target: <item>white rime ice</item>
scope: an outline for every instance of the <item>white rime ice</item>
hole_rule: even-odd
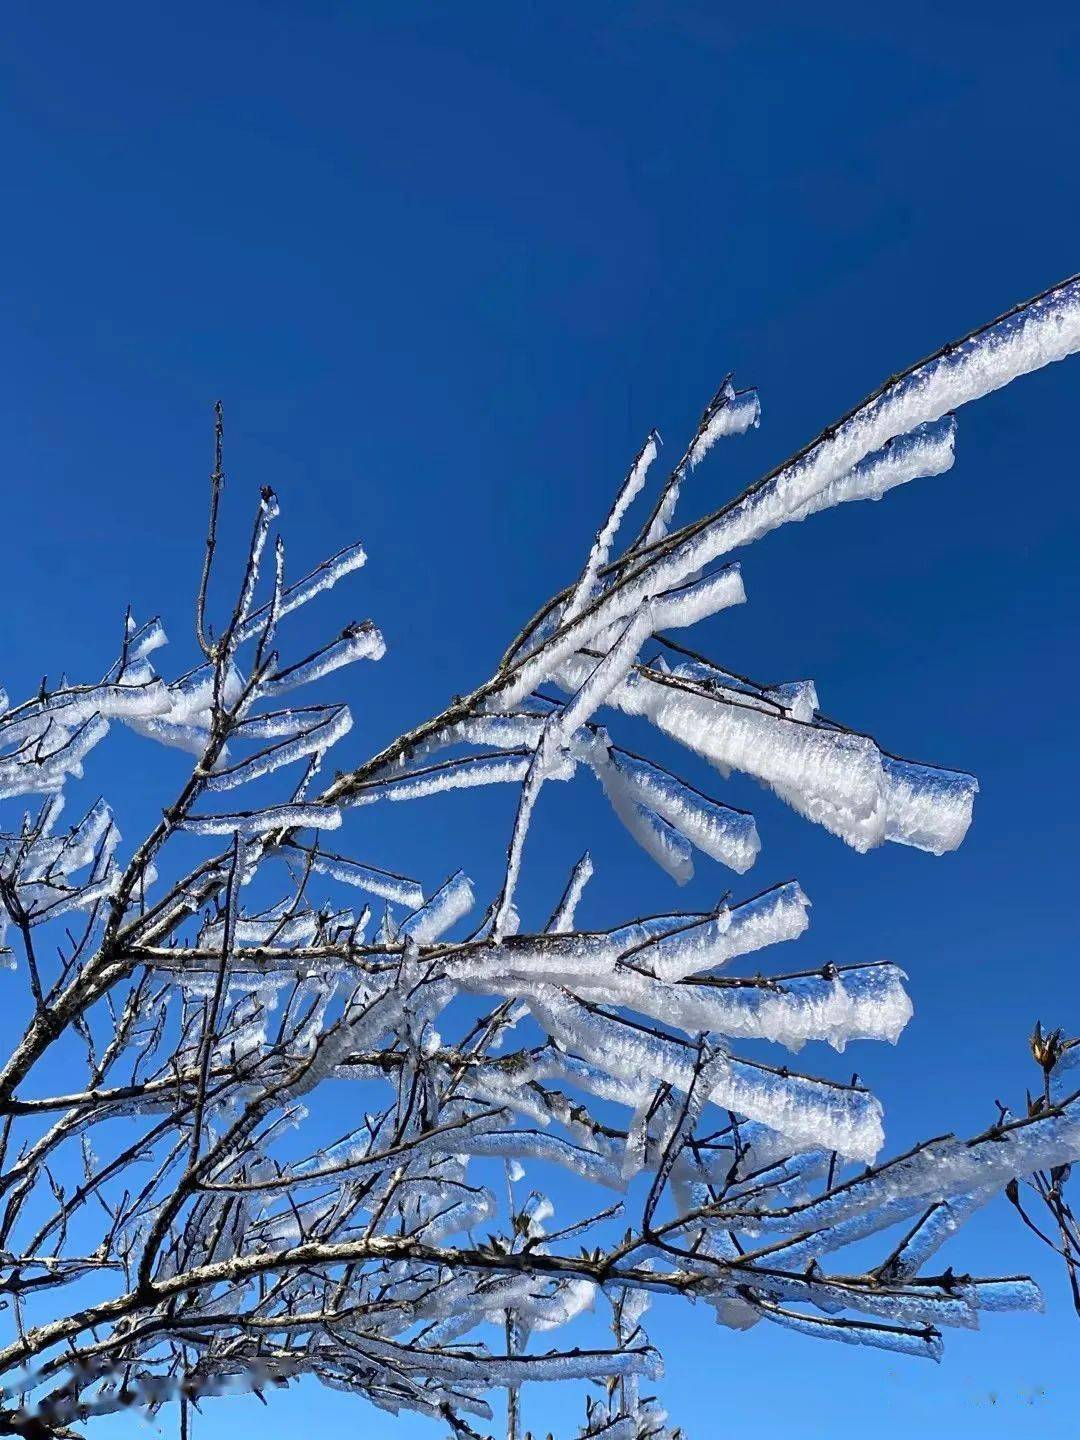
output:
[[[574,867],[566,889],[555,912],[552,917],[547,928],[552,933],[566,932],[573,929],[576,912],[586,886],[594,873],[591,856],[587,850]]]
[[[385,643],[381,634],[370,622],[348,628],[340,638],[305,660],[277,671],[259,685],[264,698],[271,698],[316,681],[360,659],[379,660],[385,652]]]
[[[733,1038],[766,1039],[796,1052],[808,1041],[824,1042],[841,1052],[850,1040],[863,1039],[895,1043],[913,1012],[903,984],[903,971],[884,963],[815,975],[786,977],[756,985],[737,981],[674,985],[641,973],[636,967],[621,967],[594,982],[587,976],[578,982],[578,991],[587,998],[618,1003],[695,1036],[705,1030]]]
[[[676,777],[643,759],[624,751],[608,749],[610,764],[599,776],[602,780],[614,770],[625,789],[641,804],[650,808],[705,854],[741,874],[751,867],[758,854],[760,843],[753,817],[747,813],[724,805],[694,790]]]
[[[438,938],[458,920],[472,909],[474,902],[474,895],[471,881],[462,873],[458,872],[447,880],[432,896],[429,900],[402,923],[399,933],[410,938],[418,945],[429,944]]]
[[[739,565],[730,565],[701,578],[665,591],[653,602],[655,615],[654,628],[658,630],[688,628],[727,608],[745,603],[746,594]]]
[[[760,422],[760,402],[756,390],[736,392],[729,378],[712,404],[700,430],[691,447],[688,459],[689,467],[694,467],[701,462],[712,447],[720,438],[742,434],[752,427],[757,427]]]
[[[656,457],[658,449],[658,438],[653,431],[635,459],[604,524],[598,533],[581,576],[565,608],[564,620],[572,618],[590,601],[595,593],[598,573],[609,559],[612,546],[626,512],[643,487],[649,470]]]
[[[939,855],[957,848],[962,841],[971,823],[974,798],[978,791],[978,783],[974,776],[915,764],[886,756],[881,759],[885,783],[885,839],[908,845]]]
[[[879,500],[891,489],[915,479],[932,477],[947,472],[955,461],[956,419],[950,415],[940,420],[918,426],[909,433],[891,439],[880,450],[868,455],[843,476],[831,482],[815,496],[789,515],[789,519],[795,521],[842,503],[863,499]]]
[[[283,619],[323,593],[327,592],[347,576],[366,564],[366,553],[359,543],[344,548],[317,568],[301,581],[283,590],[278,608],[278,618]],[[270,608],[268,604],[255,611],[238,632],[238,639],[242,641],[257,635],[261,624],[265,623]]]
[[[682,462],[676,467],[666,485],[643,536],[644,543],[650,545],[666,535],[680,497],[681,487],[685,474],[699,464],[717,441],[724,437],[742,434],[760,423],[760,404],[755,390],[737,392],[728,375],[707,408],[694,438]]]
[[[352,729],[352,718],[347,706],[338,706],[315,719],[305,728],[296,728],[294,733],[249,757],[226,768],[216,770],[207,780],[208,789],[218,791],[236,789],[253,780],[260,779],[313,754],[322,753],[345,736]]]
[[[310,858],[311,869],[347,885],[354,886],[380,898],[417,909],[424,903],[423,889],[417,881],[338,855],[316,852]]]
[[[368,710],[323,693],[386,646],[373,622],[350,625],[327,644],[290,647],[288,618],[364,565],[359,544],[289,584],[272,491],[261,493],[231,612],[217,613],[223,426],[217,414],[210,522],[192,668],[163,679],[161,621],[124,618],[117,657],[97,682],[42,681],[22,703],[1,696],[0,961],[6,986],[25,982],[0,1091],[10,1121],[1,1280],[19,1307],[0,1352],[0,1423],[66,1433],[87,1417],[313,1376],[394,1414],[411,1410],[464,1437],[490,1430],[493,1389],[509,1392],[510,1434],[525,1434],[533,1383],[592,1381],[579,1440],[678,1440],[677,1424],[651,1392],[662,1367],[644,1329],[652,1292],[693,1298],[732,1333],[765,1322],[808,1336],[937,1360],[943,1330],[1042,1305],[1038,1288],[1023,1275],[969,1276],[951,1268],[947,1241],[1007,1186],[1080,1160],[1080,1047],[1036,1032],[1045,1083],[1019,1117],[998,1111],[972,1140],[945,1135],[881,1163],[882,1107],[851,1070],[872,1074],[871,1042],[896,1044],[912,1014],[908,976],[872,948],[854,964],[777,948],[807,931],[810,903],[795,880],[729,895],[716,864],[742,876],[760,857],[759,830],[727,778],[742,773],[859,852],[894,842],[940,856],[964,840],[978,787],[966,772],[902,759],[822,713],[814,680],[757,681],[709,660],[683,632],[702,623],[722,643],[747,595],[733,553],[778,527],[951,469],[958,407],[1080,347],[1080,280],[1072,280],[899,376],[729,503],[675,529],[678,505],[711,489],[702,466],[719,440],[758,428],[759,397],[725,379],[668,478],[653,486],[660,437],[648,434],[582,562],[475,689],[393,738],[365,734]],[[684,914],[666,898],[637,902],[626,879],[566,833],[526,885],[549,780],[570,781],[591,770],[621,824],[677,885],[703,866],[711,884]],[[126,835],[83,771],[114,723],[192,757],[139,838]],[[393,871],[399,803],[494,784],[512,797],[493,837],[470,828],[466,794],[416,817],[421,879]],[[434,853],[460,833],[491,843],[470,878]],[[863,1046],[821,1079],[813,1056]],[[543,1193],[558,1170],[560,1208]],[[334,763],[360,737],[363,755]]]
[[[778,1131],[796,1145],[819,1144],[854,1159],[873,1160],[883,1140],[880,1106],[871,1094],[851,1087],[842,1087],[757,1066],[729,1057],[715,1073],[709,1097],[717,1105]],[[647,1099],[662,1082],[686,1091],[693,1073],[693,1047],[572,999],[547,987],[540,987],[529,1001],[532,1010],[564,1048],[588,1055],[591,1062],[622,1082],[627,1097],[636,1096],[639,1103]]]
[[[700,667],[678,666],[639,670],[612,698],[622,711],[647,717],[656,727],[700,755],[724,773],[738,769],[761,781],[800,813],[822,825],[862,852],[889,840],[940,854],[959,845],[970,823],[977,782],[969,775],[894,759],[882,753],[869,737],[803,718],[816,696],[806,685],[759,693],[699,677]]]
[[[809,902],[797,883],[789,882],[731,910],[724,908],[715,915],[650,941],[636,952],[637,963],[663,979],[678,980],[725,965],[732,959],[780,942],[797,938],[807,927]]]
[[[900,1278],[908,1278],[918,1273],[921,1268],[972,1215],[991,1198],[992,1191],[986,1190],[935,1202],[907,1236],[890,1261],[890,1273]]]
[[[337,829],[341,824],[341,811],[314,803],[295,803],[267,806],[254,812],[188,815],[181,823],[181,827],[193,834],[204,836],[226,836],[235,834],[250,836],[296,827],[322,829]]]
[[[505,753],[491,756],[467,757],[404,773],[364,787],[349,802],[354,805],[365,805],[381,800],[409,800],[457,789],[465,789],[500,783],[518,783],[524,780],[531,763],[531,755]],[[547,778],[569,780],[575,772],[572,759],[564,757],[547,772]]]

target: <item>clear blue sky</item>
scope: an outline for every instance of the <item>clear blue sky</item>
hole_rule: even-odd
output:
[[[6,8],[0,124],[7,217],[3,231],[4,679],[15,691],[64,666],[82,679],[105,668],[126,602],[161,613],[187,659],[214,398],[227,403],[229,492],[238,534],[259,483],[277,488],[295,568],[359,536],[373,557],[342,606],[378,619],[391,647],[385,662],[353,684],[357,754],[480,678],[522,618],[574,572],[611,491],[650,425],[677,441],[728,368],[762,390],[763,427],[697,472],[689,505],[706,509],[795,447],[894,369],[1080,267],[1076,139],[1080,122],[1080,22],[1070,5],[377,4],[373,3],[64,4]],[[896,1053],[865,1045],[845,1057],[886,1100],[891,1144],[988,1121],[994,1095],[1020,1100],[1028,1075],[1025,1040],[1034,1018],[1080,1030],[1076,966],[1077,412],[1080,361],[1038,375],[962,414],[953,473],[777,534],[744,557],[749,604],[707,636],[721,660],[766,680],[815,676],[826,712],[876,734],[889,749],[974,770],[984,785],[967,845],[943,860],[892,848],[860,858],[744,783],[728,793],[755,808],[765,846],[751,888],[797,873],[816,905],[802,960],[892,958],[908,969],[918,1014]],[[758,1436],[1028,1435],[1066,1424],[1080,1402],[1076,1328],[1059,1278],[1003,1210],[974,1226],[951,1258],[986,1270],[1031,1268],[1049,1283],[1048,1316],[990,1320],[983,1336],[952,1336],[941,1368],[758,1330],[740,1338],[716,1329],[701,1312],[663,1309],[653,1330],[670,1359],[663,1393],[697,1440],[750,1426]],[[545,820],[551,843],[532,866],[530,896],[541,909],[586,840],[601,866],[586,918],[599,924],[672,895],[584,789]],[[505,802],[432,801],[418,850],[395,819],[380,857],[436,879],[458,862],[490,881],[509,821]],[[267,1414],[251,1401],[211,1405],[199,1440],[247,1430],[424,1437],[438,1432],[305,1388]],[[141,784],[145,750],[120,746],[96,773],[124,814],[152,814],[159,792]],[[688,900],[712,901],[727,879],[702,868]],[[579,1407],[546,1394],[545,1429]]]

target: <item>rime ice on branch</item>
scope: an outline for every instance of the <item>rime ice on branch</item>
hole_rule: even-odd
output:
[[[718,512],[673,530],[684,481],[713,448],[759,424],[759,398],[725,380],[629,544],[622,528],[659,455],[659,436],[647,437],[573,581],[524,629],[487,682],[327,784],[325,758],[352,730],[349,708],[317,697],[328,676],[385,648],[372,622],[354,624],[310,654],[282,658],[290,617],[364,564],[359,545],[289,584],[272,493],[262,493],[234,607],[213,627],[218,515],[223,488],[220,411],[205,564],[196,607],[200,662],[174,680],[158,669],[162,625],[125,620],[118,659],[98,684],[49,686],[0,714],[0,940],[13,987],[26,976],[25,1024],[0,1069],[0,1283],[6,1307],[0,1428],[51,1433],[134,1402],[150,1408],[312,1376],[387,1409],[432,1415],[462,1437],[489,1433],[493,1392],[506,1392],[509,1436],[519,1435],[531,1381],[593,1381],[581,1435],[630,1440],[675,1434],[642,1385],[662,1372],[642,1323],[652,1293],[693,1296],[735,1331],[763,1321],[810,1336],[937,1358],[946,1327],[977,1325],[981,1312],[1038,1307],[1039,1293],[1024,1277],[966,1277],[930,1264],[956,1227],[1019,1176],[1054,1176],[1080,1153],[1075,1050],[1044,1056],[1045,1094],[971,1141],[943,1137],[880,1165],[881,1109],[868,1090],[737,1054],[743,1038],[787,1047],[898,1039],[912,1011],[901,970],[884,963],[837,967],[772,958],[808,926],[808,901],[796,883],[751,887],[708,912],[616,917],[590,931],[576,919],[595,863],[586,852],[538,925],[524,912],[520,884],[546,782],[593,774],[627,832],[679,884],[702,862],[744,875],[761,849],[753,816],[619,743],[619,714],[641,717],[726,775],[738,769],[861,852],[890,841],[941,854],[963,840],[977,787],[970,775],[902,760],[820,713],[814,683],[765,684],[731,672],[671,635],[747,598],[731,553],[779,526],[950,468],[959,406],[1080,347],[1080,286],[1071,280],[903,373]],[[483,896],[460,871],[434,886],[349,849],[357,809],[376,835],[380,808],[495,783],[518,796],[501,887]],[[64,812],[68,790],[113,722],[195,757],[150,834],[125,845],[105,801]],[[596,1204],[557,1218],[541,1191],[556,1168],[598,1187]],[[315,1113],[329,1080],[351,1084],[353,1128],[329,1145]],[[839,1252],[881,1232],[879,1263],[856,1274]]]

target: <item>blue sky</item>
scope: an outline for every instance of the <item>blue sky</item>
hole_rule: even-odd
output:
[[[372,560],[327,622],[373,613],[391,646],[382,664],[351,683],[358,755],[481,678],[524,617],[573,574],[626,463],[655,424],[675,447],[727,369],[762,391],[763,427],[695,473],[689,510],[710,508],[801,443],[896,368],[1077,269],[1080,20],[1059,5],[833,6],[247,3],[193,4],[57,4],[9,9],[0,61],[0,132],[9,215],[3,233],[4,680],[15,693],[61,667],[85,679],[108,663],[125,605],[162,613],[185,663],[203,516],[212,400],[225,400],[231,524],[239,535],[260,483],[276,487],[295,569],[360,536]],[[892,848],[861,858],[745,783],[729,793],[755,809],[764,844],[751,889],[797,873],[816,905],[802,960],[893,958],[908,971],[918,1014],[895,1053],[864,1045],[845,1057],[886,1101],[891,1144],[992,1119],[992,1098],[1022,1098],[1033,1020],[1080,1029],[1075,966],[1077,524],[1075,421],[1080,361],[1039,374],[961,414],[956,468],[946,476],[779,533],[743,557],[749,604],[702,636],[725,664],[768,680],[815,676],[824,710],[903,754],[974,770],[984,786],[966,846],[943,860]],[[1078,1405],[1077,1336],[1060,1279],[1003,1210],[974,1225],[952,1258],[989,1270],[1030,1268],[1049,1282],[1048,1316],[990,1320],[983,1336],[952,1336],[941,1368],[817,1344],[760,1327],[742,1338],[710,1327],[704,1314],[664,1308],[653,1330],[670,1357],[664,1392],[694,1437],[759,1421],[758,1434],[882,1434],[1022,1435],[1063,1419]],[[600,869],[585,918],[599,925],[673,896],[583,789],[543,818],[525,900],[543,910],[585,842]],[[436,879],[459,862],[491,879],[510,824],[505,802],[432,801],[419,837],[395,820],[379,858]],[[393,1434],[394,1421],[307,1388],[278,1402],[277,1424]],[[120,745],[96,777],[135,821],[155,811],[154,756]],[[276,1421],[247,1402],[220,1403],[199,1426],[200,1437]],[[532,1418],[552,1427],[578,1405],[544,1395]],[[703,869],[685,899],[709,903],[728,881]],[[406,1420],[401,1436],[438,1433]]]

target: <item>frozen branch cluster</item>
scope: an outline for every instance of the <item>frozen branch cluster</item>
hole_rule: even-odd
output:
[[[608,929],[583,929],[576,915],[593,869],[586,853],[539,927],[522,922],[521,877],[545,784],[592,772],[623,826],[678,884],[703,857],[742,876],[760,850],[753,818],[617,742],[618,715],[641,717],[726,775],[741,770],[860,852],[890,841],[941,855],[964,838],[977,786],[970,775],[902,760],[820,713],[814,683],[765,684],[731,672],[671,637],[746,597],[733,552],[783,524],[950,468],[959,406],[1080,348],[1080,284],[1071,280],[898,376],[792,458],[712,515],[673,529],[684,481],[717,443],[759,424],[758,396],[725,380],[632,541],[623,525],[660,455],[655,432],[634,460],[575,582],[545,605],[481,686],[327,784],[320,772],[353,723],[347,706],[317,698],[328,676],[384,652],[379,630],[365,620],[305,657],[285,659],[288,618],[360,568],[365,553],[352,545],[297,584],[287,582],[273,494],[262,493],[234,605],[211,625],[222,474],[220,412],[205,565],[196,608],[200,663],[174,680],[160,670],[161,624],[126,619],[119,658],[98,684],[49,687],[0,713],[0,946],[26,987],[26,1016],[0,1069],[0,1287],[5,1308],[0,1429],[53,1433],[130,1404],[158,1407],[310,1376],[386,1408],[435,1416],[460,1437],[490,1433],[493,1392],[504,1392],[514,1440],[525,1382],[592,1381],[581,1435],[623,1440],[675,1434],[650,1389],[662,1367],[643,1325],[652,1295],[693,1296],[733,1330],[764,1322],[812,1336],[937,1358],[947,1326],[975,1327],[983,1312],[1039,1306],[1030,1280],[962,1276],[933,1264],[943,1241],[994,1193],[1080,1155],[1080,1114],[1070,1050],[1053,1058],[1043,1096],[973,1139],[939,1138],[880,1165],[881,1107],[866,1089],[738,1055],[741,1039],[788,1047],[897,1039],[912,1012],[902,972],[890,964],[783,968],[773,949],[806,930],[808,899],[792,882],[698,913],[615,918]],[[349,851],[353,810],[497,783],[518,798],[499,892],[483,897],[461,872],[433,887]],[[192,756],[189,774],[148,835],[126,846],[103,800],[72,821],[66,793],[114,723]],[[873,1269],[844,1267],[846,1246],[882,1234]],[[330,1135],[333,1112],[351,1116],[347,1134]]]

